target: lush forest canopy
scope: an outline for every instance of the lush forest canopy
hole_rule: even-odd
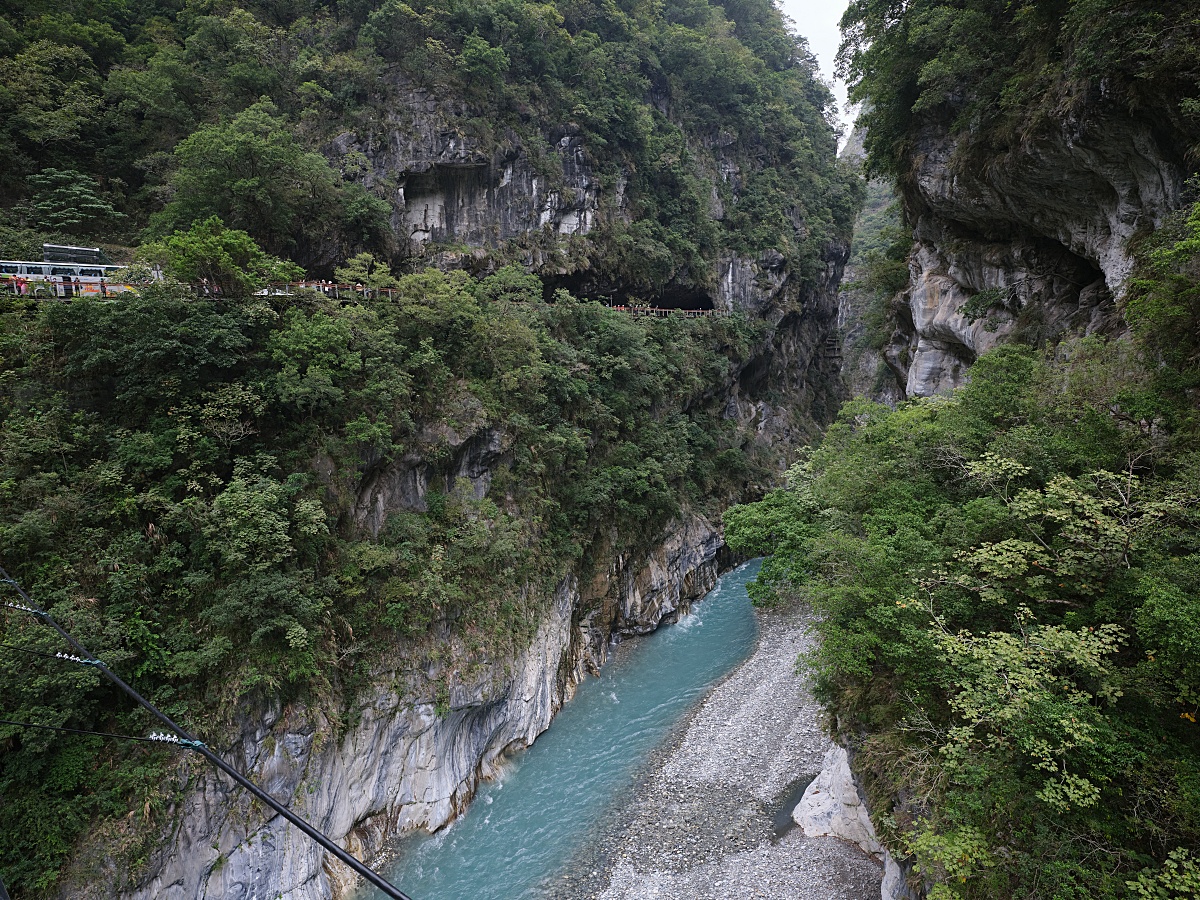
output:
[[[842,22],[845,39],[839,57],[840,71],[851,81],[851,100],[866,104],[862,120],[871,170],[903,178],[920,128],[929,123],[948,124],[984,155],[1004,152],[1091,105],[1144,119],[1194,162],[1200,149],[1200,10],[1192,0],[1137,2],[1119,0],[852,0]]]
[[[528,248],[491,247],[478,278],[423,270],[392,231],[398,175],[334,146],[338,134],[385,145],[404,97],[425,88],[455,113],[447,124],[488,155],[519,148],[547,178],[563,177],[551,134],[558,128],[582,135],[590,167],[608,193],[621,180],[623,200],[560,268],[587,265],[642,293],[673,283],[712,288],[719,254],[779,251],[798,280],[819,275],[830,240],[847,238],[860,190],[855,176],[837,164],[828,90],[816,79],[814,59],[768,0],[630,0],[531,2],[524,0],[14,0],[0,17],[0,257],[39,259],[43,241],[98,244],[174,276],[117,302],[42,306],[8,295],[0,299],[0,542],[6,567],[78,637],[157,703],[197,728],[217,734],[248,695],[315,700],[337,718],[353,701],[373,661],[399,645],[435,653],[433,633],[481,652],[506,653],[527,639],[549,585],[571,568],[586,570],[597,534],[637,547],[686,503],[712,511],[766,478],[768,466],[713,406],[715,391],[763,340],[762,327],[741,319],[638,322],[559,292],[549,304],[541,281],[506,262],[528,262]],[[170,756],[87,737],[62,741],[7,727],[0,731],[0,872],[21,897],[51,891],[82,833],[104,834],[133,871],[164,823]],[[0,647],[5,718],[137,735],[149,725],[87,673]],[[425,508],[391,514],[376,532],[354,511],[358,489],[390,464],[408,458],[431,467]],[[254,290],[303,272],[392,290],[388,300],[343,305],[318,294],[255,298]],[[458,442],[473,434],[497,435],[503,457],[486,496],[453,478]],[[57,650],[34,622],[5,613],[0,643]],[[716,146],[741,166],[736,189],[716,171]],[[427,686],[442,706],[448,685]]]
[[[583,135],[591,165],[608,189],[625,177],[624,214],[606,217],[586,248],[590,263],[637,287],[653,290],[675,279],[704,287],[721,249],[750,253],[779,249],[798,274],[814,274],[830,237],[847,235],[856,204],[857,183],[837,165],[828,91],[815,76],[815,61],[768,0],[623,0],[616,2],[480,0],[186,0],[16,0],[0,16],[0,196],[10,223],[88,237],[158,238],[212,215],[249,234],[263,249],[325,276],[346,257],[367,249],[399,266],[408,245],[390,232],[397,173],[376,171],[361,152],[334,152],[332,138],[352,132],[365,144],[386,145],[405,96],[418,87],[457,104],[457,118],[444,124],[487,153],[519,143],[552,180],[561,165],[547,134],[568,125]],[[745,162],[737,198],[714,170],[708,148],[731,143],[724,152]],[[712,217],[714,180],[728,215],[721,222]]]
[[[743,553],[772,554],[754,591],[760,603],[804,600],[819,611],[821,646],[811,664],[841,741],[852,747],[884,839],[895,855],[915,858],[918,874],[934,886],[930,898],[1193,898],[1200,892],[1200,529],[1200,213],[1200,203],[1178,214],[1141,247],[1140,269],[1125,308],[1135,340],[1078,339],[1044,352],[1006,345],[978,359],[967,385],[948,397],[912,401],[894,409],[861,401],[849,403],[817,449],[790,472],[788,487],[726,514],[728,541]]]

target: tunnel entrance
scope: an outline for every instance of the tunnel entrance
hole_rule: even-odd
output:
[[[669,285],[658,291],[631,291],[618,283],[600,280],[586,273],[574,273],[566,275],[543,277],[544,299],[551,301],[556,290],[563,289],[579,298],[599,302],[610,307],[632,309],[645,308],[664,311],[676,310],[711,313],[714,309],[712,298],[707,292],[689,286]]]

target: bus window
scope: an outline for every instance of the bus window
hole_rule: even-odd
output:
[[[73,268],[61,267],[51,267],[51,275],[58,276],[75,276],[77,271]],[[44,272],[40,273],[44,275]]]
[[[45,267],[39,266],[25,266],[25,275],[44,276],[45,274]]]
[[[97,278],[104,277],[104,273],[100,269],[82,268],[79,271],[80,276],[85,277],[92,277]]]
[[[12,264],[0,264],[0,274],[8,274],[13,275],[20,274],[20,267]]]

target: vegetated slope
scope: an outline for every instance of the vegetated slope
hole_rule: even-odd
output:
[[[845,62],[869,111],[863,117],[871,171],[893,176],[913,238],[911,283],[892,306],[895,327],[883,354],[909,396],[934,394],[960,384],[967,366],[980,354],[1010,337],[1031,343],[1052,343],[1069,333],[1118,333],[1122,326],[1116,304],[1129,286],[1136,244],[1186,201],[1182,187],[1200,146],[1200,80],[1195,53],[1200,29],[1192,3],[1126,4],[1098,2],[1016,4],[966,3],[959,9],[921,2],[892,17],[893,4],[865,2],[850,7]]]
[[[800,276],[818,276],[821,254],[854,214],[855,187],[838,169],[826,110],[832,102],[809,53],[767,0],[716,2],[531,3],[522,1],[305,3],[10,3],[0,23],[6,57],[0,61],[0,144],[9,160],[0,187],[13,220],[82,235],[160,235],[212,214],[251,234],[263,248],[327,277],[337,262],[364,248],[397,263],[416,254],[422,261],[472,245],[492,254],[471,263],[486,269],[493,258],[560,272],[589,271],[607,288],[658,294],[669,285],[687,291],[712,289],[722,252],[753,256],[773,250]]]
[[[988,322],[1009,342],[975,358],[966,376],[919,382],[944,394],[890,408],[863,401],[850,403],[818,449],[791,472],[789,488],[727,514],[729,543],[747,553],[774,553],[756,590],[763,603],[803,597],[821,612],[822,648],[813,660],[821,692],[872,801],[873,818],[893,855],[907,861],[913,891],[937,898],[1195,897],[1200,889],[1200,604],[1198,405],[1200,382],[1200,209],[1193,189],[1174,195],[1169,179],[1142,196],[1144,216],[1134,242],[1123,217],[1133,207],[1062,161],[1107,152],[1114,185],[1136,183],[1143,173],[1123,172],[1132,146],[1175,179],[1195,165],[1198,17],[1189,4],[896,4],[863,0],[848,12],[851,66],[871,107],[868,142],[875,171],[896,174],[918,242],[912,258],[915,281],[942,285],[946,310]],[[1010,262],[1066,222],[1086,223],[1117,209],[1109,223],[1043,256],[1036,283],[1006,312],[1009,282],[976,283],[977,307],[968,309],[970,275],[946,263],[980,258],[985,243]],[[1047,329],[1060,295],[1052,287],[1088,268],[1122,298],[1101,300],[1125,339],[1070,336],[1095,320],[1063,317]],[[1057,174],[1063,188],[1006,194],[1019,174],[1040,186]],[[998,222],[989,238],[966,226]],[[1029,211],[1025,231],[1015,225],[1014,212]]]
[[[758,472],[737,424],[703,399],[713,385],[726,383],[757,335],[745,318],[641,321],[564,295],[544,305],[536,277],[499,275],[479,281],[432,272],[405,277],[394,301],[347,308],[318,296],[216,301],[195,298],[183,289],[152,288],[136,299],[35,308],[4,300],[5,416],[0,434],[4,556],[9,570],[89,647],[166,709],[210,734],[243,696],[305,698],[340,708],[382,653],[426,636],[452,635],[494,657],[517,652],[534,633],[554,584],[586,555],[596,535],[617,528],[624,548],[649,538],[686,502],[714,511]],[[78,830],[98,815],[124,815],[133,801],[141,838],[153,840],[171,797],[159,783],[169,758],[100,739],[63,739],[7,728],[0,811],[6,882],[25,892],[51,884]],[[91,672],[5,650],[1,667],[5,718],[120,733],[142,734],[153,723],[121,701]],[[383,518],[358,509],[360,486],[401,458],[424,460],[426,489]],[[6,616],[4,643],[49,652],[58,649],[53,633],[14,611]],[[463,438],[476,437],[474,470],[457,471]]]
[[[859,186],[836,162],[834,136],[811,58],[768,3],[115,4],[9,4],[0,23],[4,225],[4,256],[37,257],[42,240],[137,242],[167,237],[203,257],[249,240],[322,276],[362,249],[403,269],[470,267],[473,272],[391,274],[362,256],[342,271],[396,287],[393,299],[342,305],[318,294],[248,297],[262,279],[225,267],[220,298],[162,284],[111,304],[36,305],[8,296],[0,301],[0,542],[6,567],[92,649],[165,709],[210,735],[220,735],[241,703],[304,699],[339,720],[381,655],[415,651],[417,667],[450,638],[493,660],[522,646],[537,625],[548,590],[567,570],[587,575],[597,542],[614,555],[644,546],[682,506],[710,512],[768,482],[779,455],[763,417],[803,393],[804,427],[831,415],[837,385],[808,383],[812,352],[835,284]],[[19,897],[50,893],[83,834],[118,851],[117,869],[133,878],[178,809],[171,755],[94,738],[59,739],[5,725],[0,740],[0,871]],[[88,673],[0,647],[4,718],[139,735],[150,725]],[[728,319],[637,321],[553,289],[560,284],[651,299],[729,294]],[[413,236],[417,175],[451,193],[469,182],[485,207],[464,237],[451,223]],[[360,503],[378,474],[405,467],[421,482],[375,510]],[[7,610],[2,644],[58,650],[32,621]],[[539,204],[509,205],[501,181],[539,178]],[[401,159],[376,150],[403,146],[406,138],[441,142]],[[571,211],[589,214],[585,227],[563,227]]]

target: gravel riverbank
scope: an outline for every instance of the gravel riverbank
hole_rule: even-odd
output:
[[[714,689],[631,786],[626,803],[614,810],[586,853],[547,887],[547,896],[563,900],[659,900],[743,897],[776,900],[876,900],[880,895],[881,867],[856,847],[831,838],[808,838],[790,825],[790,813],[807,783],[819,772],[829,741],[820,728],[821,712],[802,677],[794,673],[796,656],[811,646],[806,614],[761,615],[758,645],[751,657]]]

